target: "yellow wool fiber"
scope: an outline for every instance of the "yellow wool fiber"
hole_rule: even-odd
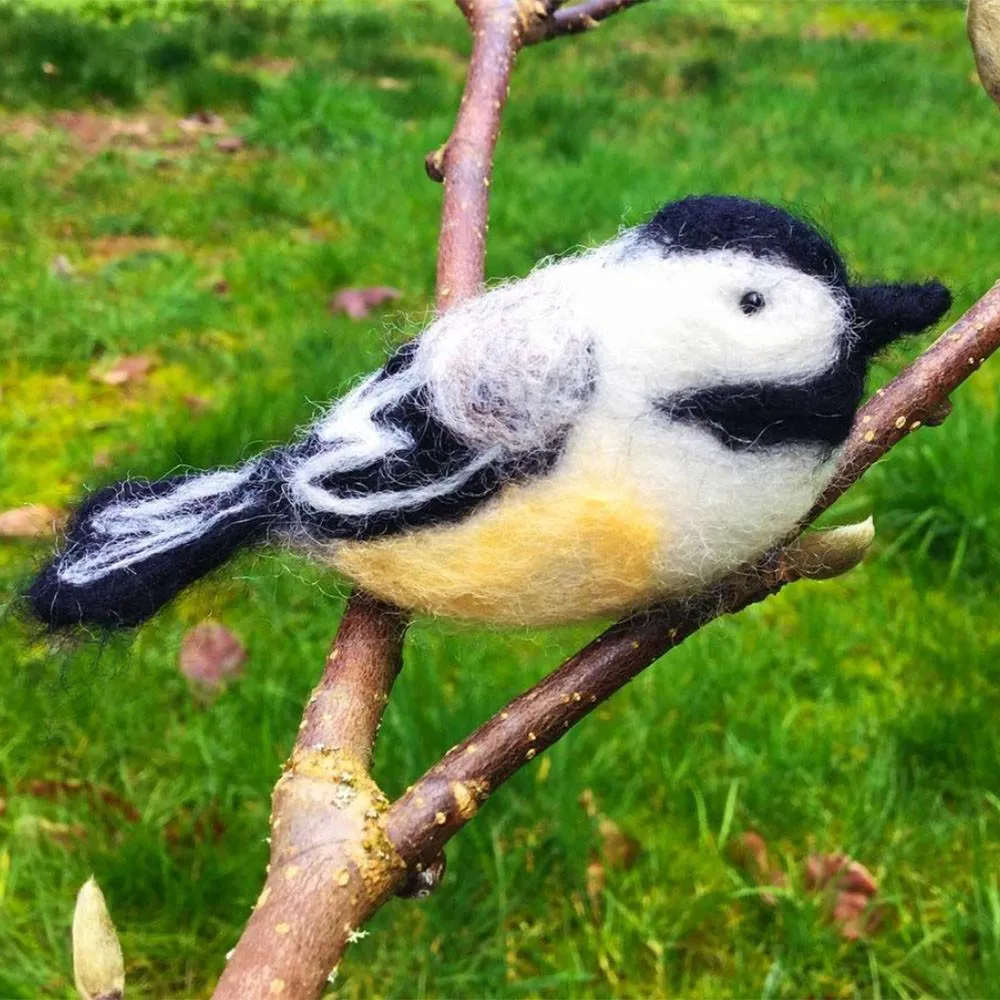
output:
[[[664,547],[661,527],[634,488],[589,477],[536,481],[512,486],[465,521],[361,543],[349,542],[328,549],[333,565],[369,592],[395,604],[426,613],[506,625],[543,626],[592,617],[614,615],[649,604],[657,594],[656,554]]]

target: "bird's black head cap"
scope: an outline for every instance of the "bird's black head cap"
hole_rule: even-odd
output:
[[[664,206],[642,229],[642,236],[674,251],[701,252],[715,250],[734,250],[746,252],[758,257],[781,259],[801,271],[846,289],[848,284],[847,268],[832,243],[810,224],[773,205],[733,196],[691,196]]]

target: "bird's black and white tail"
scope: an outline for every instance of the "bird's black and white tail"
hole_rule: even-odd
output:
[[[414,342],[401,348],[383,368],[334,405],[293,444],[273,450],[239,467],[153,481],[126,480],[93,494],[73,515],[60,551],[24,594],[33,615],[52,628],[86,625],[110,628],[133,626],[147,619],[190,584],[227,561],[239,548],[276,537],[311,548],[342,539],[364,539],[458,518],[490,497],[503,483],[554,457],[546,451],[532,463],[518,457],[505,460],[500,448],[477,449],[466,444],[430,412],[424,383],[412,366]]]
[[[282,494],[281,452],[272,452],[237,469],[174,477],[158,481],[126,480],[95,493],[74,513],[61,550],[36,578],[25,595],[34,616],[55,628],[87,623],[111,628],[135,625],[148,618],[183,589],[230,558],[238,548],[264,539],[275,524],[287,519],[287,506]]]

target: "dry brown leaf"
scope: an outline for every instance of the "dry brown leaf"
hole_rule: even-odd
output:
[[[240,676],[247,657],[246,648],[239,637],[223,625],[206,620],[190,630],[183,638],[179,659],[180,672],[200,689],[210,692],[220,689],[227,680]]]
[[[178,127],[187,135],[217,135],[225,132],[228,127],[224,119],[213,112],[205,110],[200,110],[178,122]]]
[[[640,852],[641,845],[638,840],[627,834],[611,818],[603,817],[598,824],[598,832],[601,838],[601,855],[605,863],[611,868],[628,869],[634,864]]]
[[[728,852],[730,859],[745,870],[757,885],[783,887],[788,884],[787,874],[770,861],[766,842],[760,834],[754,831],[747,831],[730,842]],[[762,901],[769,905],[776,905],[777,899],[773,893],[765,892],[761,894]]]
[[[182,399],[182,401],[192,415],[198,416],[205,412],[211,406],[208,400],[195,394],[187,394]]]
[[[592,914],[596,922],[600,919],[602,910],[603,897],[607,882],[605,867],[598,861],[592,861],[587,866],[585,876],[586,893],[590,904]]]
[[[839,926],[842,936],[849,940],[857,940],[863,932],[863,917],[870,901],[867,895],[860,893],[841,892],[837,895],[832,914],[832,919]]]
[[[97,381],[110,386],[119,386],[144,381],[156,364],[156,359],[146,355],[135,355],[120,358],[109,367],[98,366],[91,369],[90,374],[91,378]]]
[[[373,309],[387,302],[400,298],[402,293],[397,289],[387,286],[376,286],[365,288],[346,288],[335,294],[329,302],[329,310],[333,313],[344,313],[353,319],[358,320],[366,318]]]
[[[30,814],[19,816],[15,824],[15,831],[20,837],[43,838],[60,844],[67,845],[86,839],[88,832],[86,827],[80,823],[70,824],[51,821],[45,818]]]
[[[806,860],[804,878],[807,890],[827,893],[828,898],[832,895],[830,918],[839,928],[842,936],[848,940],[856,940],[863,936],[873,934],[884,924],[885,906],[875,902],[879,884],[867,867],[843,854],[837,852],[828,854],[813,854]]]
[[[870,898],[876,895],[878,891],[878,885],[877,881],[870,871],[862,864],[856,861],[850,861],[846,867],[840,880],[840,886],[844,891],[860,893]]]
[[[82,795],[88,799],[92,805],[102,804],[129,822],[138,822],[141,816],[137,807],[110,788],[85,782],[75,779],[29,779],[18,783],[14,790],[16,794],[51,801],[56,801],[66,796]]]
[[[32,504],[5,511],[0,513],[0,537],[15,538],[32,538],[45,537],[54,533],[63,523],[65,516],[61,511],[45,505]]]
[[[870,898],[878,892],[877,881],[868,869],[862,864],[841,853],[837,853],[810,855],[805,864],[804,880],[806,888],[811,891],[817,891],[831,886],[844,891],[863,894]]]

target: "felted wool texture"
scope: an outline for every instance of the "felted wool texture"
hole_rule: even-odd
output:
[[[36,615],[51,624],[133,625],[244,545],[276,540],[302,548],[387,600],[420,611],[501,623],[548,624],[633,610],[661,597],[700,590],[788,533],[825,487],[860,400],[869,360],[885,343],[937,321],[951,301],[941,284],[856,286],[832,244],[810,225],[773,206],[731,197],[702,196],[667,205],[647,223],[595,249],[542,265],[525,278],[494,289],[441,317],[289,444],[235,468],[151,482],[131,479],[95,494],[75,513],[60,551],[26,595]]]

